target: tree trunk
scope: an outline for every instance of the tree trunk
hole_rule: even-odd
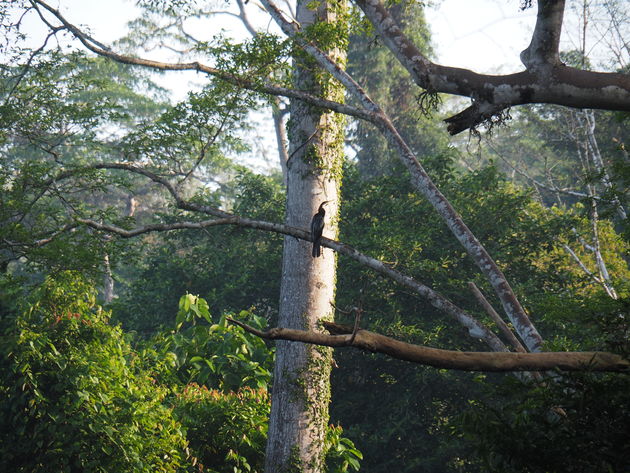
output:
[[[103,281],[103,303],[108,304],[112,302],[115,297],[114,290],[114,281],[110,263],[109,255],[106,253],[103,259],[104,272]]]
[[[267,473],[290,472],[322,472],[324,468],[324,438],[328,420],[328,406],[330,398],[330,383],[331,349],[287,341],[277,343],[265,469]],[[343,117],[332,113],[326,113],[303,102],[292,101],[290,105],[289,141],[290,151],[287,166],[287,186],[286,225],[308,229],[313,216],[322,202],[327,200],[324,237],[336,238],[343,149]],[[311,255],[312,243],[285,236],[284,244],[279,316],[279,326],[298,329],[321,331],[321,320],[332,320],[336,280],[336,256],[333,251],[322,247],[322,256],[315,258]],[[296,71],[294,80],[297,89],[304,90],[338,101],[343,101],[343,90],[304,55],[295,58]],[[303,28],[317,21],[333,22],[336,16],[328,4],[322,3],[317,10],[308,9],[306,0],[298,0],[297,19]],[[328,46],[328,52],[343,60],[343,52]]]

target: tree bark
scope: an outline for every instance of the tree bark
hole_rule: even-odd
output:
[[[104,304],[108,304],[112,302],[115,297],[114,288],[114,284],[113,273],[111,268],[109,254],[106,253],[103,258],[104,275],[103,276],[103,300]]]
[[[287,341],[277,343],[265,467],[265,472],[272,473],[295,471],[316,473],[324,471],[324,439],[328,421],[328,406],[330,398],[330,383],[331,349]],[[295,227],[309,228],[310,222],[321,202],[327,201],[324,235],[329,238],[336,238],[342,154],[344,121],[341,116],[315,108],[301,101],[293,100],[290,105],[290,123],[288,128],[290,144],[287,165],[287,199],[285,224]],[[279,324],[295,329],[319,331],[322,319],[332,319],[336,277],[336,254],[324,248],[322,257],[312,258],[310,242],[286,236],[284,242],[282,275],[279,314]],[[305,56],[296,56],[295,88],[338,101],[343,101],[343,89],[330,82],[330,78]],[[321,3],[317,10],[310,9],[306,0],[299,0],[297,6],[297,19],[304,27],[319,21],[334,22],[336,14],[327,3]],[[344,53],[329,49],[328,53],[341,59]]]
[[[445,93],[469,97],[473,101],[472,105],[461,112],[445,120],[452,135],[497,118],[510,106],[532,103],[551,103],[577,108],[592,108],[614,110],[630,110],[630,75],[619,73],[604,73],[588,71],[566,66],[560,63],[558,56],[558,47],[565,0],[540,0],[537,21],[530,45],[520,56],[527,70],[519,73],[503,75],[478,74],[470,70],[436,64],[429,60],[402,31],[380,0],[354,0],[372,24],[383,42],[407,70],[415,83],[431,93]]]
[[[431,348],[407,343],[382,335],[368,331],[334,323],[324,322],[324,326],[332,335],[278,327],[265,331],[261,331],[230,318],[230,322],[240,326],[249,332],[262,338],[273,340],[293,340],[321,346],[340,347],[352,347],[376,353],[382,353],[394,358],[437,368],[467,371],[506,372],[559,370],[568,371],[589,371],[630,372],[630,361],[617,354],[606,352],[550,352],[528,353],[500,352],[464,352]]]

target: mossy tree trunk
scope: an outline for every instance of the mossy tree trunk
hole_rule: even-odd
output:
[[[323,472],[324,438],[329,416],[331,350],[327,348],[280,340],[277,344],[265,469],[267,473],[288,472]],[[336,238],[343,153],[343,117],[294,100],[290,106],[289,135],[289,159],[287,165],[287,189],[286,224],[307,229],[321,202],[327,201],[324,233],[325,237]],[[322,256],[315,258],[311,256],[312,244],[292,237],[285,236],[278,326],[321,331],[321,320],[332,320],[336,281],[336,254],[332,251],[322,247]],[[343,22],[343,4],[298,0],[297,19],[304,29],[312,25],[322,26],[335,34],[324,36],[335,39],[319,46],[337,59],[345,62],[346,31]],[[296,89],[307,90],[332,100],[343,101],[344,92],[341,86],[304,54],[297,51],[294,63],[294,80]]]

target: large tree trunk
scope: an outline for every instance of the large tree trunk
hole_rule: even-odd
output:
[[[328,407],[330,396],[329,378],[332,354],[329,348],[284,341],[277,343],[265,469],[267,473],[295,471],[306,472],[323,472],[323,442],[328,420]],[[302,102],[293,101],[290,106],[290,120],[289,127],[290,151],[287,166],[287,191],[286,224],[307,229],[321,202],[327,201],[324,237],[336,238],[343,145],[343,117],[330,113],[326,113]],[[323,247],[320,258],[311,257],[311,243],[285,236],[279,315],[279,326],[299,329],[321,331],[320,320],[332,320],[336,280],[336,257],[334,252]],[[301,57],[295,59],[296,67],[295,82],[298,89],[307,90],[333,100],[343,101],[343,90],[310,60]],[[324,2],[315,12],[307,8],[308,1],[298,0],[297,19],[303,27],[318,21],[334,21],[335,15]],[[339,58],[342,52],[328,50]]]

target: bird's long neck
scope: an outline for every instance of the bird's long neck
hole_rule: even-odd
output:
[[[322,203],[319,207],[317,214],[323,216],[325,215],[324,203],[323,205]]]

